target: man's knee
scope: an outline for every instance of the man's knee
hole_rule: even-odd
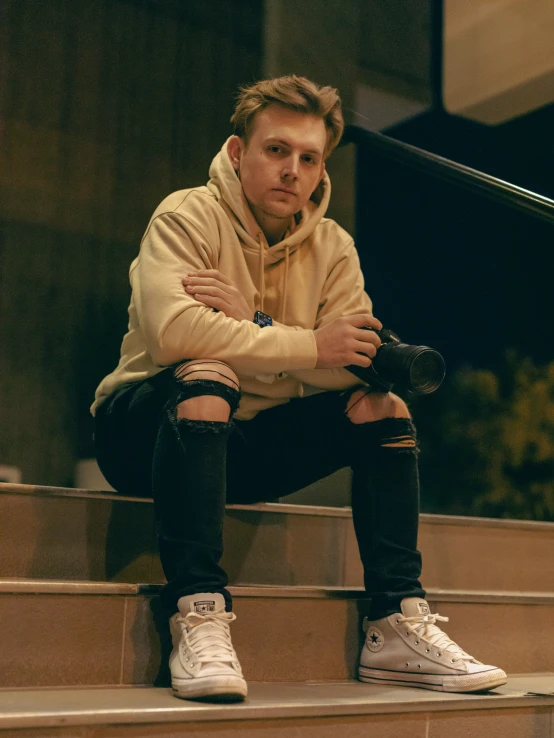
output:
[[[350,397],[345,411],[350,420],[357,425],[365,425],[365,430],[371,430],[371,435],[382,447],[393,449],[397,452],[402,449],[411,453],[417,453],[416,433],[407,404],[399,397],[391,393],[378,393],[362,389],[354,392]]]
[[[203,360],[192,360],[179,365],[174,369],[174,376],[181,386],[181,390],[176,410],[179,419],[227,422],[238,406],[240,398],[240,387],[238,378],[231,368],[222,362]]]
[[[411,418],[409,410],[405,402],[399,397],[392,393],[374,392],[365,388],[363,388],[354,392],[350,397],[347,404],[346,413],[352,423],[358,424],[377,421],[387,418]]]

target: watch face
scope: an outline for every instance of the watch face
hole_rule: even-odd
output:
[[[260,311],[256,311],[254,318],[254,322],[263,327],[272,326],[272,318],[268,315]]]

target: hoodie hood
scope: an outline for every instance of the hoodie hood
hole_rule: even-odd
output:
[[[206,185],[226,212],[242,244],[244,250],[257,253],[259,261],[259,287],[261,298],[261,310],[264,310],[265,281],[264,276],[265,265],[273,264],[285,259],[285,270],[284,287],[280,313],[280,322],[284,322],[287,291],[289,258],[312,233],[325,214],[329,203],[331,189],[330,180],[326,172],[307,204],[291,218],[291,224],[283,240],[273,246],[269,246],[262,229],[256,220],[245,197],[242,185],[227,153],[228,139],[213,160],[209,170],[210,181]]]
[[[259,251],[260,233],[266,249],[265,262],[274,263],[283,258],[287,247],[292,254],[298,247],[313,231],[325,214],[329,203],[331,187],[329,178],[326,171],[321,182],[304,208],[295,215],[285,239],[269,248],[261,228],[255,219],[247,201],[240,181],[227,153],[228,139],[213,160],[209,172],[210,179],[207,186],[227,212],[239,237],[243,243],[243,248]]]

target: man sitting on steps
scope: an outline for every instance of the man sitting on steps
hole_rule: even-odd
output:
[[[477,662],[438,628],[446,618],[431,614],[420,582],[421,556],[417,549],[419,494],[415,430],[406,404],[394,394],[373,391],[345,368],[351,364],[368,367],[381,342],[375,332],[362,327],[382,328],[372,312],[352,237],[325,215],[331,189],[324,162],[338,144],[343,128],[340,100],[335,90],[294,75],[260,82],[242,90],[231,120],[235,130],[210,165],[208,185],[172,193],[155,211],[129,273],[132,289],[128,331],[123,340],[119,365],[99,386],[93,408],[98,462],[107,479],[120,493],[153,495],[157,517],[160,555],[167,581],[161,596],[168,612],[174,647],[170,659],[173,689],[179,698],[244,699],[248,689],[231,642],[232,602],[226,574],[220,565],[225,504],[265,501],[285,496],[346,466],[352,467],[352,512],[371,607],[359,667],[361,681],[461,692],[491,689],[507,681],[503,670]]]

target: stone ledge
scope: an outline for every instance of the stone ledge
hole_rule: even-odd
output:
[[[159,593],[163,584],[78,581],[12,578],[0,579],[0,593],[21,594],[41,594],[154,596]],[[545,605],[554,606],[554,593],[544,592],[503,591],[499,592],[471,590],[460,590],[429,588],[427,592],[427,599],[431,602],[499,605],[512,604]],[[245,585],[227,587],[234,598],[246,597],[292,599],[366,599],[367,596],[363,588],[296,586]]]
[[[220,705],[177,700],[169,688],[128,688],[0,690],[0,730],[60,726],[132,724],[246,720],[419,713],[541,707],[554,708],[554,673],[544,674],[511,676],[507,685],[484,695],[451,694],[408,688],[383,687],[363,684],[355,681],[316,683],[249,683],[249,699],[239,705]]]

